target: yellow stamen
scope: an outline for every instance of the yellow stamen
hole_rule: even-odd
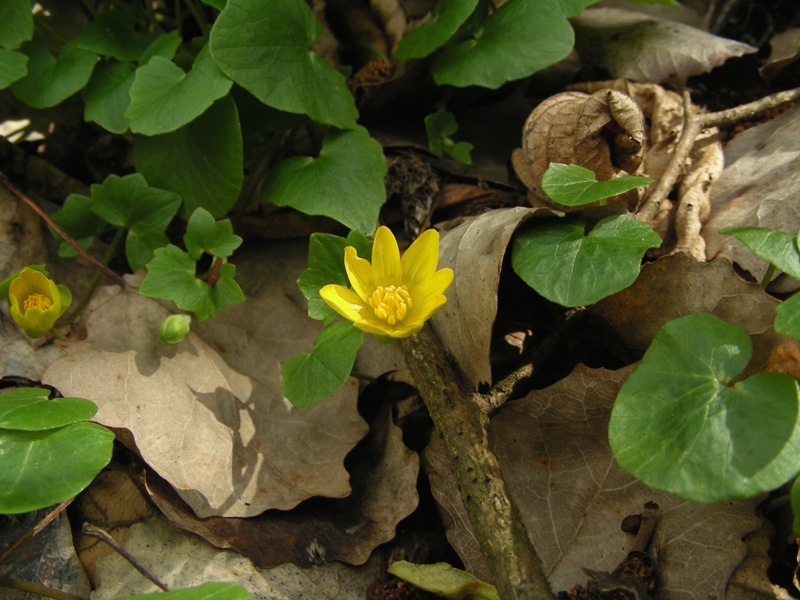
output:
[[[37,308],[43,311],[45,311],[52,306],[52,301],[44,295],[39,293],[34,293],[26,297],[23,302],[23,310],[26,311],[32,308]]]
[[[408,310],[412,307],[412,302],[406,285],[396,286],[392,285],[386,287],[382,286],[378,286],[369,300],[369,304],[373,309],[376,316],[394,326],[398,321],[402,321],[406,315]]]

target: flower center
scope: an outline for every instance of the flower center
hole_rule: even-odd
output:
[[[49,309],[52,305],[52,301],[44,295],[39,293],[35,293],[25,297],[23,304],[23,310],[26,311],[30,309],[35,308],[45,311]]]
[[[369,303],[377,317],[388,322],[389,325],[394,325],[406,316],[408,309],[412,307],[412,302],[406,285],[396,286],[392,285],[386,287],[382,286],[378,286],[369,299]]]

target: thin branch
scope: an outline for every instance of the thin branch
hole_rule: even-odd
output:
[[[9,549],[0,556],[0,564],[4,563],[9,557],[13,555],[16,550],[28,540],[36,535],[40,532],[58,516],[74,499],[74,496],[64,501],[58,505],[44,517],[31,529],[14,543]]]
[[[753,102],[717,112],[699,114],[698,116],[702,128],[707,128],[715,126],[728,126],[744,120],[751,119],[763,113],[794,101],[800,99],[800,88],[775,93]]]
[[[73,239],[58,225],[53,221],[51,217],[34,202],[13,185],[6,175],[0,172],[0,184],[4,187],[18,199],[27,205],[52,228],[71,246],[82,256],[100,271],[123,288],[127,287],[123,279],[109,268],[102,264],[82,247]]]
[[[67,593],[62,591],[49,588],[30,582],[26,582],[0,577],[0,588],[7,588],[19,590],[25,592],[31,593],[57,600],[84,600],[83,597]]]
[[[169,591],[168,586],[149,573],[134,557],[123,548],[116,543],[112,536],[102,529],[88,523],[83,523],[82,534],[99,539],[107,544],[124,558],[138,571],[145,577],[157,586],[164,591]]]

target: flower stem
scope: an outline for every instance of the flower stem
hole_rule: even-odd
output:
[[[771,262],[768,268],[760,283],[761,290],[766,290],[773,276],[776,269],[775,265]]]

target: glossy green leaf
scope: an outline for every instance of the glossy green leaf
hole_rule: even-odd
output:
[[[557,0],[565,16],[570,17],[576,16],[589,6],[598,2],[600,0]]]
[[[234,280],[236,270],[234,265],[226,263],[219,267],[219,278],[213,287],[195,275],[197,263],[188,253],[173,245],[154,251],[154,257],[147,265],[147,273],[139,287],[139,292],[146,296],[173,301],[180,309],[194,314],[199,322],[211,317],[218,311],[222,310],[229,304],[243,302],[245,298],[241,290]]]
[[[469,573],[451,566],[447,563],[423,564],[416,564],[401,560],[395,562],[389,567],[388,572],[395,576],[408,582],[421,589],[451,600],[501,600],[497,590],[493,585],[482,581]]]
[[[243,180],[243,161],[242,138],[235,103],[227,96],[220,99],[198,118],[187,125],[173,132],[154,137],[138,136],[134,148],[137,171],[143,174],[151,185],[178,193],[183,200],[180,216],[187,220],[197,207],[205,208],[216,218],[223,216],[236,202]]]
[[[776,307],[775,311],[776,315],[774,326],[776,332],[794,337],[800,340],[800,294],[795,294]]]
[[[130,89],[130,103],[125,114],[129,121],[132,132],[151,136],[171,132],[194,120],[202,114],[218,99],[226,95],[232,86],[232,81],[218,68],[206,45],[198,55],[192,67],[187,73],[170,60],[155,55],[147,64],[137,69],[134,82]]]
[[[793,515],[794,515],[793,524],[793,529],[795,536],[800,537],[800,478],[796,478],[792,485],[790,493],[790,497]]]
[[[512,265],[514,270],[530,287],[549,300],[570,307],[590,305],[629,286],[638,275],[642,258],[647,249],[660,246],[661,240],[648,225],[626,215],[616,215],[602,220],[586,235],[584,235],[585,221],[573,219],[538,221],[515,237],[512,254]]]
[[[543,175],[541,184],[544,192],[557,203],[566,206],[580,206],[608,199],[653,182],[652,178],[637,176],[626,176],[598,182],[593,171],[577,165],[569,165],[558,163],[551,163]]]
[[[444,50],[433,64],[433,75],[437,84],[465,87],[474,85],[494,89],[509,81],[526,77],[565,58],[571,52],[574,42],[574,33],[559,5],[551,0],[509,0],[493,13],[463,41]]]
[[[173,192],[149,186],[143,176],[137,173],[120,178],[112,174],[101,184],[91,185],[92,211],[109,224],[129,229],[126,239],[126,254],[131,270],[136,271],[152,259],[154,250],[169,244],[164,231],[177,213],[181,203],[180,197]]]
[[[346,287],[350,285],[344,265],[344,249],[348,246],[355,247],[359,256],[371,261],[372,251],[372,242],[356,231],[351,231],[347,239],[331,234],[314,233],[310,236],[308,256],[308,267],[302,274],[297,282],[299,288],[308,302],[308,314],[311,318],[322,321],[327,326],[335,320],[337,313],[320,298],[319,290],[327,284],[338,284]]]
[[[7,49],[14,49],[24,42],[32,39],[33,35],[33,22],[32,5],[30,0],[3,0],[0,4],[0,46]]]
[[[613,408],[609,429],[609,439],[615,458],[620,465],[649,486],[699,502],[719,502],[734,498],[749,497],[778,487],[800,472],[800,409],[800,392],[795,378],[779,373],[757,373],[733,384],[733,380],[742,373],[752,354],[751,342],[743,328],[706,313],[695,313],[671,321],[659,330],[641,362],[631,373],[621,388]]]
[[[126,10],[111,10],[100,14],[84,29],[77,41],[79,49],[88,50],[100,55],[112,57],[122,62],[136,61],[155,39],[159,35],[151,32],[135,32],[134,27],[134,15],[132,11]]]
[[[223,72],[265,104],[287,112],[306,114],[314,120],[343,129],[354,128],[357,115],[353,96],[347,88],[344,77],[322,58],[309,50],[322,31],[322,26],[304,0],[229,0],[214,24],[210,37],[210,49],[212,55]]]
[[[65,43],[56,60],[45,47],[37,43],[27,43],[20,51],[28,56],[28,73],[26,77],[14,83],[11,87],[13,93],[21,101],[35,108],[48,108],[58,104],[83,88],[87,83],[97,62],[97,55],[92,52],[77,48],[75,40]]]
[[[88,197],[76,194],[70,194],[65,201],[61,209],[52,215],[53,221],[63,229],[80,245],[84,248],[88,248],[96,236],[108,228],[108,224],[92,211],[92,200]],[[77,256],[77,251],[53,231],[54,237],[62,242],[57,253],[63,258],[71,258]]]
[[[800,279],[800,253],[796,244],[795,235],[781,231],[766,228],[752,227],[729,227],[718,230],[720,234],[733,236],[758,256],[765,259],[787,274],[796,279]]]
[[[112,133],[121,134],[127,131],[129,127],[129,122],[125,115],[130,99],[129,92],[135,78],[135,73],[125,64],[111,60],[100,62],[96,67],[89,82],[83,90],[81,96],[85,105],[84,118],[87,122],[95,122]]]
[[[318,157],[295,157],[284,162],[268,175],[260,199],[281,206],[289,206],[307,214],[328,216],[365,234],[371,234],[375,230],[380,209],[386,198],[384,179],[387,169],[381,146],[371,137],[362,126],[350,131],[329,130],[322,141],[322,148]]]
[[[20,52],[0,48],[0,89],[5,89],[13,83],[23,78],[27,73],[28,56]]]
[[[349,322],[337,322],[328,326],[316,337],[313,353],[299,353],[289,358],[282,367],[282,394],[294,405],[300,408],[306,408],[328,397],[341,388],[350,376],[358,350],[363,340],[363,334]]]
[[[113,446],[114,434],[100,425],[86,422],[78,422],[62,427],[41,431],[25,431],[0,429],[0,462],[4,466],[0,471],[0,514],[18,514],[47,507],[72,497],[84,489],[110,460]]]
[[[167,592],[156,592],[148,594],[140,594],[132,596],[126,596],[117,598],[117,600],[133,600],[145,598],[152,598],[155,600],[252,600],[253,597],[239,585],[234,583],[214,582],[209,582],[192,588],[178,589]]]
[[[139,66],[146,65],[152,58],[157,56],[165,59],[170,60],[174,57],[176,52],[182,41],[179,30],[173,30],[166,34],[158,36],[145,50],[139,58]]]
[[[49,390],[41,388],[19,388],[10,392],[0,394],[0,429],[9,429],[31,431],[54,429],[80,421],[88,420],[96,414],[97,406],[91,401],[80,398],[65,398],[49,399]]]
[[[206,210],[199,208],[194,211],[188,222],[187,232],[184,236],[184,243],[189,254],[194,260],[199,260],[204,252],[216,257],[227,258],[242,244],[242,238],[234,234],[230,220],[215,221],[214,217]]]
[[[473,12],[478,4],[478,0],[439,0],[436,5],[431,15],[431,19],[405,35],[398,45],[394,55],[396,59],[401,60],[424,58],[443,45],[450,39]]]

